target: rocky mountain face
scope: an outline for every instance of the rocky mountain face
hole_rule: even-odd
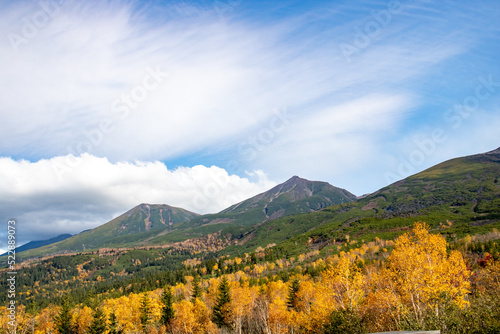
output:
[[[356,200],[356,196],[344,189],[335,187],[326,182],[311,181],[295,176],[286,181],[265,192],[232,206],[220,212],[221,214],[236,215],[242,215],[254,211],[261,221],[270,220],[286,215],[316,211],[331,205],[346,203]]]

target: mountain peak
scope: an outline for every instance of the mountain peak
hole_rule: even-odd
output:
[[[315,211],[331,205],[349,202],[355,200],[356,196],[343,189],[335,187],[326,182],[314,181],[307,180],[295,175],[293,177],[265,192],[225,209],[220,213],[229,213],[234,214],[246,212],[255,208],[264,208],[260,210],[265,214],[264,219],[273,219],[283,215],[305,212]]]
[[[295,175],[280,185],[290,184],[294,184],[306,182],[313,182],[299,177]]]

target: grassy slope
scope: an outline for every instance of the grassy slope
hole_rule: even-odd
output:
[[[258,246],[265,246],[270,243],[283,243],[282,246],[298,252],[304,251],[307,245],[315,243],[319,245],[325,240],[345,240],[345,235],[370,241],[376,237],[384,239],[392,239],[407,230],[416,221],[425,221],[449,238],[458,238],[468,234],[484,233],[500,227],[500,152],[493,154],[483,154],[449,160],[389,186],[353,203],[331,206],[323,211],[283,218],[262,224],[242,238],[242,244],[226,249],[229,254],[253,250]]]
[[[140,246],[142,242],[150,239],[173,228],[177,224],[190,220],[198,216],[198,215],[183,209],[172,207],[165,205],[150,205],[142,204],[124,214],[94,229],[86,231],[60,242],[43,247],[27,251],[20,254],[20,258],[27,258],[63,252],[77,252],[104,247],[127,247]],[[146,231],[145,219],[151,221],[150,230]]]

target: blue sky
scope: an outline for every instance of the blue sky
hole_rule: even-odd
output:
[[[21,242],[90,229],[141,203],[165,203],[201,213],[215,212],[267,189],[295,175],[314,180],[323,180],[361,196],[450,158],[488,151],[500,147],[500,62],[500,4],[496,1],[441,1],[250,1],[246,0],[194,1],[47,1],[0,1],[0,194],[0,219],[18,218]]]

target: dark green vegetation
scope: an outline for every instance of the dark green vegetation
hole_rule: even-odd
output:
[[[150,290],[183,281],[185,275],[195,276],[203,267],[207,275],[218,275],[236,271],[263,261],[289,257],[319,249],[321,255],[336,253],[339,245],[358,247],[362,240],[369,242],[377,238],[391,240],[410,229],[415,221],[426,221],[434,231],[441,232],[455,248],[456,241],[468,235],[482,235],[500,228],[500,149],[488,153],[450,160],[388,186],[352,203],[353,195],[322,182],[312,182],[295,177],[267,192],[233,206],[218,214],[201,216],[166,206],[141,205],[106,224],[56,244],[25,252],[25,256],[68,250],[83,251],[82,243],[87,250],[102,245],[117,247],[142,246],[146,249],[113,250],[54,257],[39,261],[23,269],[18,277],[19,301],[24,304],[46,305],[51,301],[59,301],[65,293],[70,291],[76,302],[85,302],[103,294],[107,297],[116,297],[127,293]],[[469,251],[481,255],[487,252],[498,258],[500,251],[500,245],[490,239],[467,246]],[[249,252],[249,256],[243,263],[224,268],[224,255],[240,256]],[[332,321],[342,325],[350,316],[349,312],[332,315]],[[202,261],[194,268],[188,268],[181,263],[195,256]],[[287,279],[289,272],[276,270],[272,279]],[[171,244],[163,248],[147,249],[147,245],[158,245]],[[255,252],[258,247],[264,248],[272,243],[277,245]],[[211,272],[216,263],[221,271]],[[182,244],[170,243],[192,239]],[[317,275],[311,267],[309,274]],[[145,231],[148,221],[150,231]]]

